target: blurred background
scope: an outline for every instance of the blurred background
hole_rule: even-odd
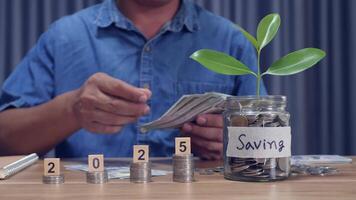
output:
[[[251,32],[255,31],[258,21],[264,16],[272,12],[280,13],[282,20],[281,29],[275,40],[263,51],[263,65],[267,66],[280,57],[292,51],[307,47],[316,47],[327,51],[327,57],[319,65],[300,74],[286,77],[267,77],[265,81],[269,94],[277,94],[286,95],[288,99],[288,110],[292,115],[293,154],[338,154],[345,155],[356,154],[356,38],[356,0],[205,0],[195,0],[199,5],[240,25]],[[101,0],[0,0],[0,86],[27,52],[36,42],[41,33],[45,31],[51,23],[61,17],[75,12],[81,9],[101,2]]]

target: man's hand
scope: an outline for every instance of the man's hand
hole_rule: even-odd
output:
[[[218,160],[222,159],[223,143],[223,122],[222,115],[212,114],[204,114],[196,117],[196,123],[187,123],[182,126],[183,135],[191,137],[191,140],[193,152],[203,159],[212,160]]]
[[[151,96],[151,92],[147,89],[137,88],[122,81],[109,76],[103,73],[96,73],[90,77],[82,87],[78,90],[77,99],[72,107],[78,122],[81,126],[89,131],[97,133],[115,133],[121,130],[124,125],[136,121],[138,117],[149,113],[150,109],[146,102]]]

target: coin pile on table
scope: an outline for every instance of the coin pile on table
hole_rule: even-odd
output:
[[[151,181],[151,176],[152,178],[151,171],[151,166],[150,162],[132,162],[130,166],[130,181],[136,183],[146,183]]]
[[[60,184],[64,183],[64,175],[62,174],[58,175],[57,177],[57,175],[45,176],[42,177],[42,180],[44,184]]]
[[[176,182],[183,182],[181,183],[193,182],[194,180],[194,165],[193,154],[175,155],[177,154],[173,155],[173,181]]]
[[[104,171],[100,171],[88,172],[86,173],[86,177],[87,183],[98,184],[102,184],[108,182],[108,173],[105,169]]]
[[[337,174],[338,172],[339,171],[335,168],[330,167],[326,166],[315,166],[300,164],[294,164],[296,165],[292,165],[291,170],[293,174],[300,175],[317,175],[321,176]]]

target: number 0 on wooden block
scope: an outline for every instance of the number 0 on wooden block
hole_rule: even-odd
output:
[[[104,171],[104,156],[102,155],[89,155],[88,158],[88,171],[91,172],[100,172]]]
[[[184,155],[191,154],[191,138],[189,137],[179,137],[175,138],[175,154],[178,155]]]
[[[44,176],[59,176],[60,174],[60,159],[58,158],[47,158],[45,159],[44,160]]]
[[[148,162],[149,160],[149,146],[147,145],[134,145],[133,154],[133,162]]]

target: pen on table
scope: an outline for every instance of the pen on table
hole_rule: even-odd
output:
[[[39,158],[37,154],[35,153],[33,153],[18,160],[10,164],[5,166],[0,169],[0,180],[5,179],[19,172],[29,166],[35,163]]]

